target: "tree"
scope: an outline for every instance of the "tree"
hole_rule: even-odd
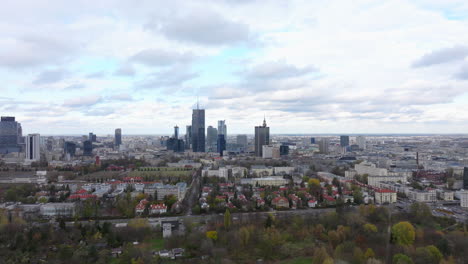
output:
[[[177,201],[177,199],[174,194],[173,196],[172,194],[170,195],[166,195],[164,198],[164,202],[168,208],[172,208],[172,205],[176,203]]]
[[[407,245],[411,245],[414,243],[415,237],[415,230],[413,226],[410,222],[405,221],[397,223],[393,226],[391,230],[392,234],[393,242],[397,244],[398,245],[406,246]]]
[[[218,238],[218,232],[216,231],[207,231],[206,233],[206,237],[214,241],[216,241]]]
[[[393,264],[414,264],[414,263],[410,257],[406,255],[400,253],[395,255],[394,254],[392,261]]]
[[[378,230],[376,226],[372,224],[368,223],[367,223],[363,226],[366,233],[376,233]]]
[[[361,191],[362,190],[357,189],[353,191],[353,197],[354,203],[358,204],[362,204],[364,201],[363,195]]]
[[[373,250],[371,249],[373,248],[368,248],[364,254],[364,259],[370,259],[375,257],[375,254]]]
[[[227,208],[224,214],[224,227],[227,229],[229,229],[232,223],[231,215],[229,210]]]

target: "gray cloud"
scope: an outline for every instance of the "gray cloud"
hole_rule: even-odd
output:
[[[424,55],[413,63],[412,66],[414,68],[423,67],[450,62],[455,61],[463,60],[468,54],[468,46],[464,46],[458,45],[453,47],[436,50]]]
[[[185,63],[193,60],[195,56],[193,54],[185,52],[186,53],[181,53],[173,51],[152,49],[148,49],[139,52],[131,57],[129,61],[142,64],[148,66],[163,66],[170,65],[176,63]]]
[[[186,15],[177,17],[173,19],[161,21],[153,21],[146,25],[146,27],[154,31],[164,34],[167,38],[184,42],[189,42],[204,45],[217,45],[230,44],[248,41],[251,34],[248,26],[244,24],[229,20],[216,13],[202,9],[195,12],[193,12]]]
[[[468,80],[468,64],[464,64],[460,69],[459,72],[456,73],[454,77],[457,79],[462,80]]]
[[[285,78],[296,77],[318,72],[320,70],[313,66],[308,66],[301,68],[288,64],[283,61],[273,61],[257,65],[248,70],[247,75],[248,78],[259,79],[280,79]]]
[[[122,65],[114,72],[114,75],[121,76],[134,76],[136,73],[134,68],[131,64],[127,63]]]
[[[80,83],[74,83],[76,84],[72,84],[64,88],[67,90],[78,90],[82,89],[86,87],[84,84]]]
[[[173,87],[180,86],[186,82],[197,77],[199,75],[185,68],[178,67],[174,67],[169,69],[153,73],[147,76],[144,80],[137,83],[136,86],[139,89],[151,89],[167,87]]]
[[[102,71],[98,71],[100,72],[96,72],[88,74],[85,76],[86,78],[93,79],[105,77],[106,73]]]
[[[134,99],[130,94],[126,93],[119,93],[121,94],[116,94],[108,97],[108,99],[112,100],[113,101],[134,101]]]
[[[46,65],[62,63],[71,58],[80,47],[74,42],[67,39],[60,39],[52,36],[28,35],[12,39],[11,43],[4,44],[0,50],[0,66],[11,68],[19,68],[32,67],[40,65]]]
[[[62,80],[66,78],[69,74],[67,71],[60,69],[57,69],[53,70],[47,70],[40,73],[33,82],[33,84],[40,85],[45,84],[49,84],[57,82]]]
[[[73,98],[63,103],[63,106],[67,107],[78,108],[85,107],[89,107],[97,104],[103,101],[101,96],[84,96],[86,97],[81,97]]]

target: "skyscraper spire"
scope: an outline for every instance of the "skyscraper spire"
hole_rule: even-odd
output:
[[[264,114],[263,127],[266,127],[267,126],[266,121],[265,115]]]
[[[199,98],[197,94],[197,111],[199,108]]]

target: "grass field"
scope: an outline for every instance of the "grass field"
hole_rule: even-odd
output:
[[[283,264],[308,264],[312,263],[312,257],[299,257],[290,260],[286,260],[281,262]]]

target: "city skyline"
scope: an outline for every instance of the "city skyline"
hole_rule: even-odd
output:
[[[98,134],[111,133],[110,128],[122,128],[126,134],[171,134],[173,125],[190,124],[190,111],[197,96],[207,112],[205,123],[215,125],[217,120],[228,120],[230,134],[251,133],[251,127],[266,114],[274,133],[288,134],[295,133],[466,133],[468,129],[468,26],[466,1],[456,0],[439,2],[412,0],[344,3],[340,1],[317,2],[313,1],[213,1],[208,0],[159,2],[103,1],[99,3],[79,0],[65,6],[62,1],[37,1],[27,4],[17,1],[5,3],[0,13],[0,76],[3,80],[0,113],[4,116],[15,116],[25,127],[24,134],[39,132],[43,134],[81,134],[83,126]]]

